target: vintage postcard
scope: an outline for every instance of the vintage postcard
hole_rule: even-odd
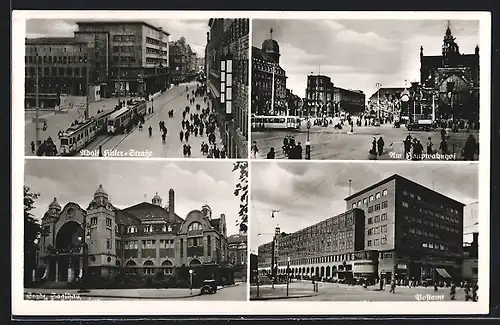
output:
[[[487,79],[483,81],[484,74],[489,72],[489,40],[482,37],[488,33],[478,16],[474,19],[444,13],[441,17],[433,19],[424,15],[407,19],[393,16],[386,19],[286,19],[254,19],[252,25],[252,84],[251,123],[253,147],[252,157],[267,159],[355,160],[439,160],[450,161],[479,159],[480,125],[480,109],[489,110],[489,106],[481,101],[482,91],[490,86]]]
[[[27,19],[25,31],[25,85],[24,89],[25,131],[25,154],[31,156],[131,157],[206,158],[247,158],[249,19],[202,19],[121,19],[114,17],[91,18],[82,12],[71,20],[60,17]],[[231,82],[221,83],[221,71],[232,76],[226,78]],[[219,93],[230,94],[221,101]]]

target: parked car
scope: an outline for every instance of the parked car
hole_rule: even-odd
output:
[[[208,294],[213,294],[217,292],[217,284],[215,280],[204,280],[202,283],[201,290],[201,294],[210,293]]]

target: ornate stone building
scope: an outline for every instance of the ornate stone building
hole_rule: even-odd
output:
[[[260,48],[252,46],[252,94],[251,113],[257,115],[286,115],[286,71],[279,65],[280,61],[280,50],[278,42],[272,38],[272,30],[271,28],[270,38],[265,40]],[[272,92],[274,82],[274,106],[271,105],[273,96]]]
[[[225,282],[232,281],[232,270],[228,265],[228,246],[226,222],[224,213],[216,218],[208,205],[191,211],[183,219],[175,213],[175,194],[173,188],[169,192],[169,200],[166,206],[162,206],[162,199],[157,193],[150,202],[143,202],[124,209],[117,209],[111,202],[103,187],[99,186],[87,208],[83,209],[77,203],[69,202],[62,208],[55,198],[42,219],[42,234],[38,264],[38,275],[47,282],[70,282],[85,276],[105,278],[114,278],[120,273],[130,274],[153,275],[159,272],[182,279],[188,277],[188,269],[194,270],[194,281],[199,282],[207,278]],[[84,252],[84,244],[89,249]],[[88,265],[83,262],[86,257]]]
[[[420,60],[421,64],[420,75],[420,83],[423,88],[422,105],[422,109],[429,111],[434,103],[436,118],[441,119],[466,120],[472,122],[478,121],[479,115],[479,78],[480,74],[479,59],[479,48],[477,45],[473,54],[466,54],[460,53],[459,46],[455,41],[455,37],[453,37],[450,24],[448,24],[443,40],[442,51],[441,55],[429,56],[424,56],[424,50],[422,46],[420,49]]]
[[[247,234],[242,232],[238,234],[232,235],[228,237],[228,241],[229,261],[234,267],[235,271],[235,278],[242,280],[246,280],[247,276],[248,255],[247,238]]]

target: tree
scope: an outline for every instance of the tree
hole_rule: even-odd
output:
[[[36,245],[35,240],[37,240],[40,234],[41,227],[37,220],[31,212],[35,208],[33,203],[38,199],[40,194],[31,192],[29,187],[25,185],[24,188],[24,282],[25,286],[29,285],[32,281],[32,272],[35,268],[37,263],[36,258]]]
[[[240,198],[240,203],[239,218],[238,222],[240,231],[245,232],[248,230],[248,162],[239,161],[234,163],[233,168],[233,172],[239,170],[240,176],[234,192],[234,195]]]

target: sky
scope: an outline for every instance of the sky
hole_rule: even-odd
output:
[[[183,35],[186,39],[186,42],[190,45],[193,51],[197,53],[199,57],[204,57],[206,41],[206,32],[209,31],[208,20],[146,20],[145,22],[157,27],[161,27],[170,34],[170,41],[174,41],[179,40]],[[31,19],[26,22],[26,38],[47,37],[72,37],[77,28],[76,21],[96,21],[96,19],[62,20],[51,19]],[[133,20],[124,18],[119,21],[135,21]],[[106,21],[111,21],[114,19],[106,19]]]
[[[69,201],[77,203],[85,210],[88,206],[100,184],[108,194],[112,204],[118,208],[125,208],[145,201],[150,203],[157,191],[163,201],[163,205],[168,205],[168,193],[171,188],[175,190],[175,213],[184,219],[191,210],[200,209],[205,203],[210,206],[215,218],[225,213],[228,235],[237,234],[240,228],[235,225],[238,219],[239,203],[239,198],[234,195],[234,190],[239,178],[239,171],[232,172],[233,162],[216,161],[218,163],[185,161],[178,162],[136,160],[132,161],[116,160],[68,160],[64,159],[52,160],[25,160],[25,185],[29,186],[32,192],[40,193],[40,197],[36,200],[33,214],[40,219],[47,210],[50,203],[56,198],[63,209]]]
[[[285,70],[288,77],[286,86],[301,97],[305,96],[307,75],[320,73],[330,76],[335,86],[350,89],[358,89],[364,91],[367,99],[376,91],[376,84],[381,83],[383,87],[404,87],[405,82],[419,81],[420,62],[419,55],[421,45],[424,49],[424,55],[440,55],[447,24],[446,20],[252,20],[252,45],[261,48],[262,42],[270,37],[270,29],[273,28],[273,38],[279,43],[281,56],[280,64]],[[479,21],[450,20],[451,30],[462,53],[474,53],[475,46],[479,45]]]
[[[346,211],[346,204],[344,199],[349,196],[349,180],[351,180],[353,194],[390,176],[397,174],[432,189],[434,180],[434,190],[465,204],[469,204],[478,201],[478,184],[479,170],[477,164],[454,164],[452,169],[448,164],[432,164],[426,162],[374,164],[370,162],[356,163],[314,163],[302,164],[282,162],[275,162],[257,163],[253,162],[251,168],[250,237],[250,247],[253,252],[257,252],[258,246],[271,241],[275,227],[279,226],[283,232],[291,233]],[[280,210],[275,214],[275,218],[271,218],[271,210]]]

